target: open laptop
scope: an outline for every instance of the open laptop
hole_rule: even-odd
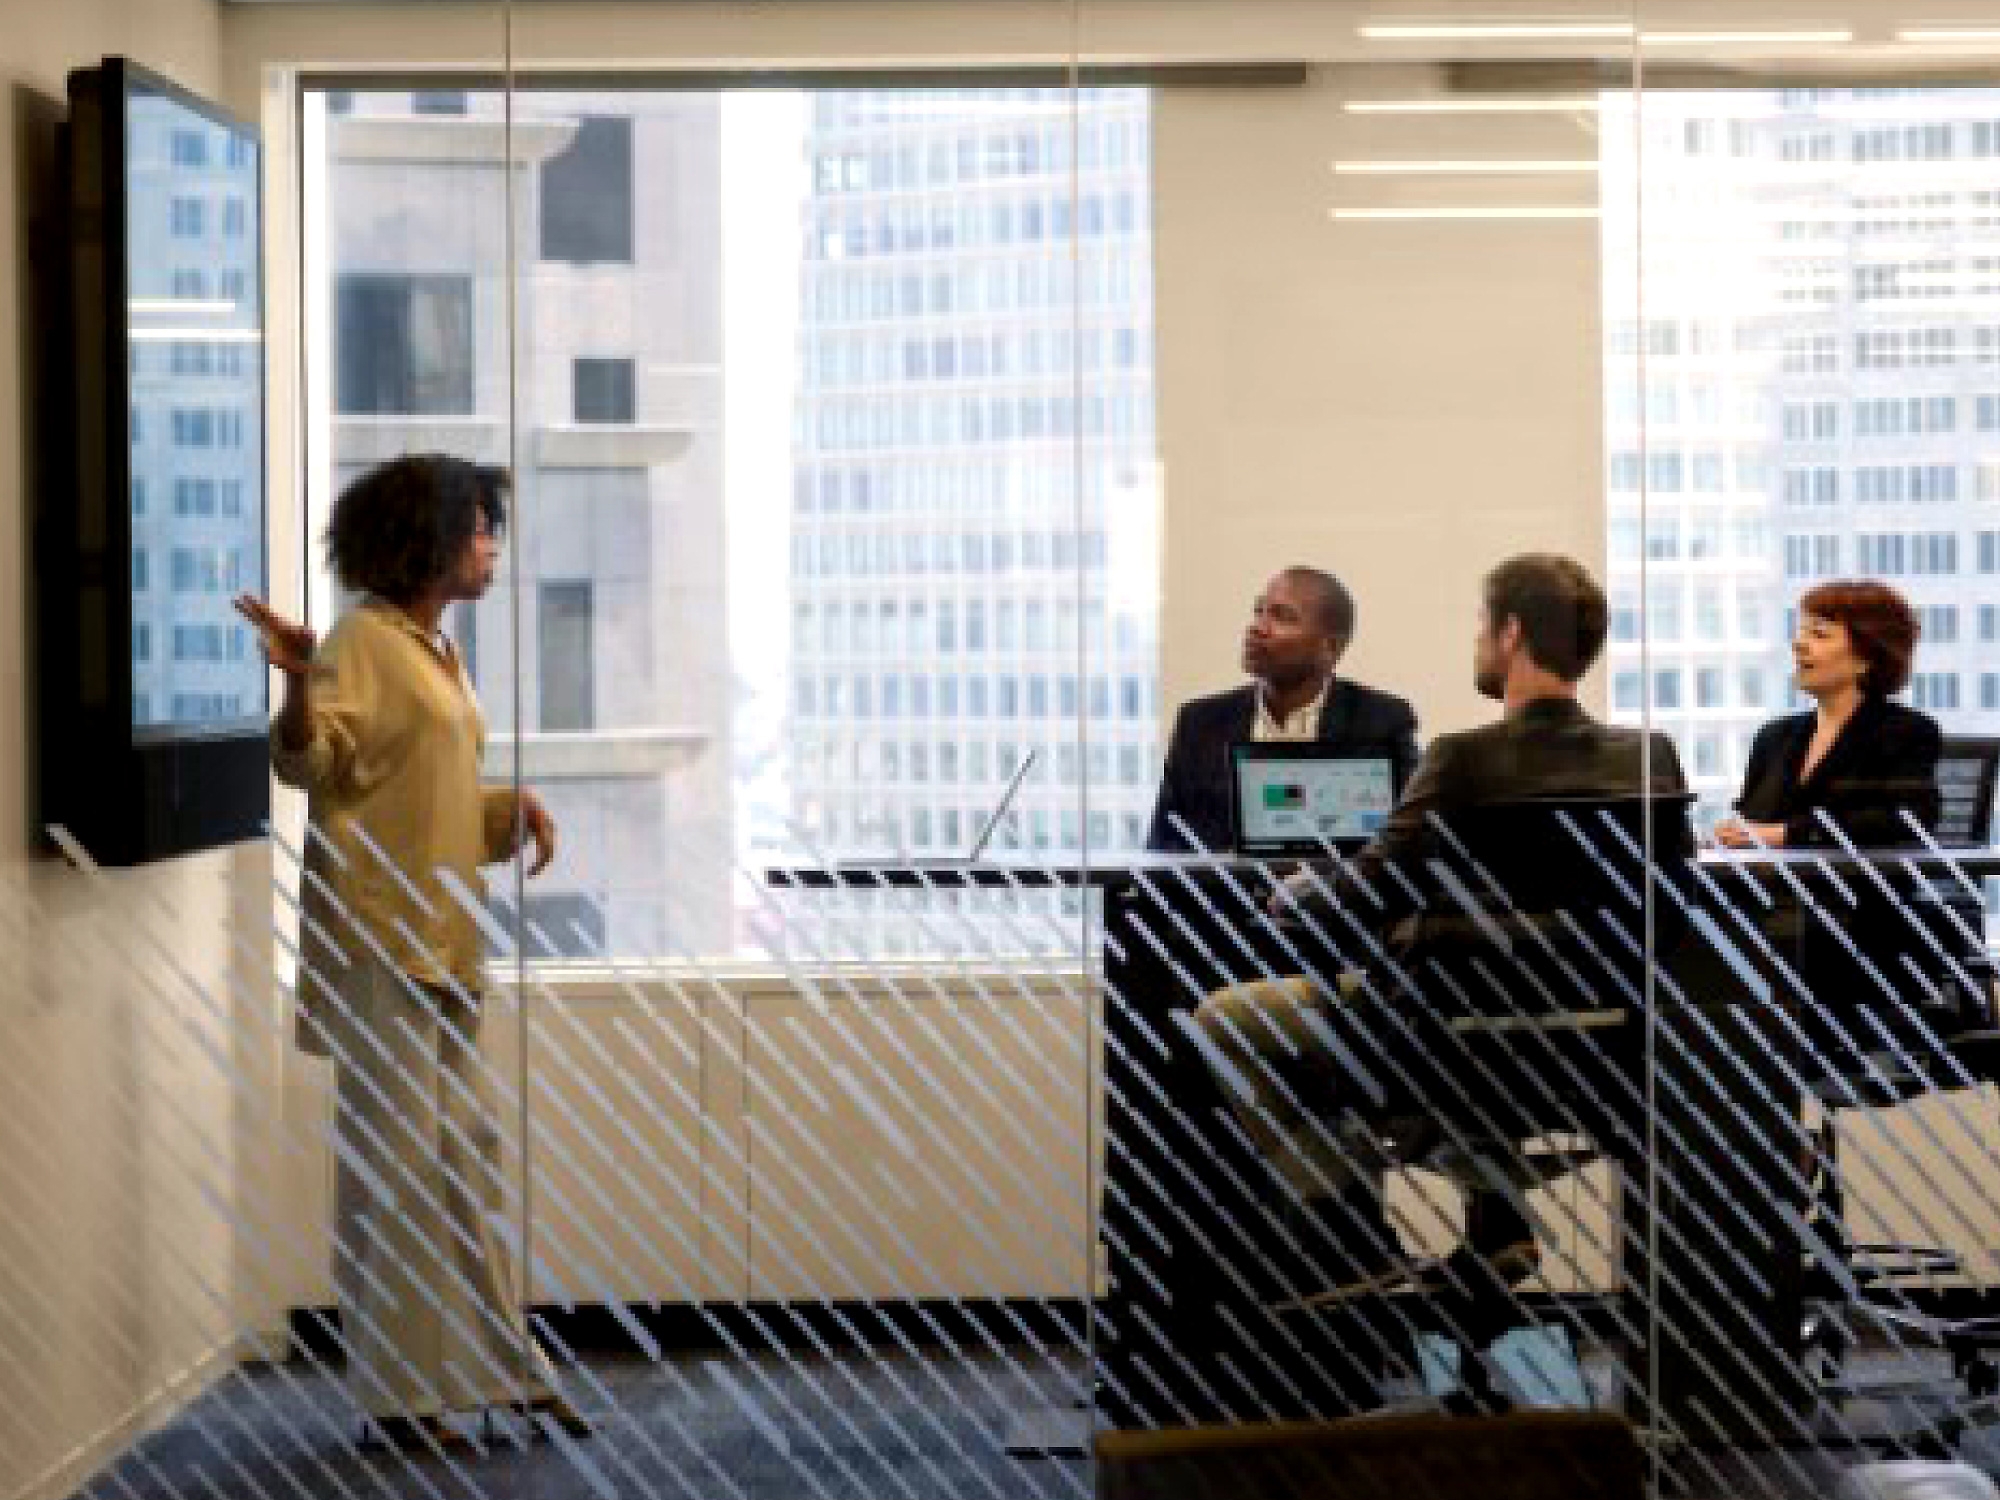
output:
[[[1039,757],[1039,747],[1031,747],[1017,765],[1005,787],[997,805],[979,828],[967,852],[911,858],[899,852],[893,863],[912,869],[951,868],[978,863],[986,852]],[[877,869],[889,862],[879,855],[839,858],[833,863],[836,869]]]
[[[1360,750],[1303,742],[1245,742],[1231,746],[1231,801],[1236,853],[1251,857],[1310,857],[1324,854],[1328,843],[1346,853],[1361,847],[1381,829],[1400,794],[1394,757],[1386,750]]]

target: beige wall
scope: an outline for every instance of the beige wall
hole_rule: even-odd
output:
[[[1159,404],[1164,469],[1163,690],[1169,704],[1237,680],[1236,645],[1250,597],[1273,568],[1299,558],[1334,567],[1355,587],[1364,623],[1346,669],[1415,700],[1427,734],[1480,721],[1490,712],[1469,687],[1470,636],[1478,576],[1505,552],[1538,546],[1601,556],[1600,284],[1595,223],[1333,223],[1332,159],[1344,153],[1583,155],[1596,149],[1582,122],[1562,116],[1400,123],[1343,114],[1347,96],[1437,92],[1438,69],[1347,63],[1355,51],[1351,12],[1245,0],[1223,7],[1108,0],[985,7],[908,3],[658,6],[522,0],[508,19],[496,5],[407,8],[302,3],[228,7],[223,23],[227,96],[251,109],[269,68],[423,65],[494,68],[510,46],[517,66],[697,67],[1092,58],[1193,62],[1295,59],[1314,63],[1306,84],[1165,89],[1156,116],[1155,182]],[[1545,183],[1520,190],[1546,200]]]
[[[34,414],[41,383],[25,325],[41,294],[35,260],[44,252],[29,207],[45,198],[67,70],[113,52],[129,55],[198,89],[213,90],[219,75],[219,24],[215,0],[0,0],[9,141],[0,162],[0,326],[9,332],[0,360],[0,596],[12,602],[0,626],[0,869],[0,1496],[65,1494],[219,1366],[237,1327],[256,1315],[255,1237],[231,1233],[229,1214],[249,1215],[269,1160],[253,1141],[275,1057],[261,977],[269,972],[267,854],[257,845],[93,880],[31,853],[32,663],[28,516],[35,477]]]
[[[1237,679],[1236,648],[1252,594],[1277,566],[1300,560],[1334,569],[1357,595],[1358,638],[1342,669],[1412,699],[1427,736],[1491,717],[1469,683],[1479,576],[1506,553],[1533,548],[1602,557],[1600,274],[1594,221],[1334,221],[1331,209],[1409,203],[1400,190],[1333,176],[1335,159],[1468,156],[1579,157],[1596,149],[1577,120],[1563,116],[1406,122],[1346,114],[1349,97],[1413,97],[1437,91],[1432,69],[1331,67],[1300,88],[1163,90],[1155,117],[1155,179],[1159,417],[1166,492],[1162,589],[1162,684],[1169,702]]]

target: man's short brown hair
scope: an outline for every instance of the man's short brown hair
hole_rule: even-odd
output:
[[[1541,667],[1572,683],[1580,679],[1598,657],[1608,633],[1608,605],[1603,589],[1578,562],[1558,554],[1534,553],[1507,559],[1488,573],[1484,582],[1484,601],[1490,623],[1497,629],[1511,617],[1520,623],[1528,654]]]

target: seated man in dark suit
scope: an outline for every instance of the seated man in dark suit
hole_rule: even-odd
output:
[[[1363,751],[1380,749],[1393,757],[1399,787],[1417,762],[1417,717],[1405,699],[1335,677],[1336,666],[1354,636],[1355,608],[1351,595],[1332,574],[1298,565],[1273,576],[1257,599],[1242,644],[1242,666],[1256,681],[1234,689],[1189,701],[1176,714],[1146,847],[1159,852],[1227,851],[1233,844],[1230,792],[1231,746],[1248,741],[1312,741]]]
[[[1485,727],[1442,736],[1432,743],[1384,830],[1365,850],[1337,871],[1305,870],[1287,880],[1273,908],[1294,907],[1330,931],[1335,907],[1391,940],[1414,913],[1410,890],[1396,872],[1419,869],[1435,835],[1429,819],[1480,806],[1543,798],[1681,793],[1685,783],[1674,745],[1661,735],[1597,723],[1577,701],[1577,683],[1600,652],[1607,630],[1606,595],[1581,566],[1564,557],[1534,553],[1502,563],[1485,578],[1483,619],[1473,650],[1478,691],[1505,704],[1504,718]],[[1365,1068],[1389,1039],[1370,1040],[1367,1013],[1311,977],[1237,985],[1211,994],[1195,1015],[1200,1044],[1249,1136],[1302,1209],[1320,1222],[1321,1240],[1338,1248],[1321,1268],[1335,1283],[1370,1277],[1394,1263],[1400,1249],[1381,1208],[1381,1173],[1390,1165],[1372,1128],[1351,1129],[1359,1092],[1336,1055],[1343,1044]],[[1532,1230],[1499,1194],[1481,1194],[1468,1209],[1471,1250],[1490,1262],[1509,1257],[1508,1280],[1523,1279],[1537,1256]],[[1412,1112],[1411,1100],[1384,1105],[1363,1127]],[[1683,812],[1680,821],[1679,856],[1693,849]]]

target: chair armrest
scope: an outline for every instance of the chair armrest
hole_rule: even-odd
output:
[[[1521,1016],[1477,1016],[1452,1018],[1449,1029],[1460,1034],[1519,1032],[1561,1032],[1602,1029],[1627,1024],[1632,1013],[1624,1008],[1583,1011],[1548,1012]]]

